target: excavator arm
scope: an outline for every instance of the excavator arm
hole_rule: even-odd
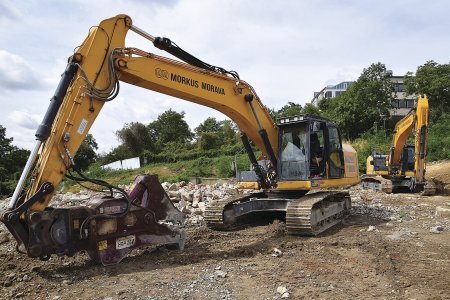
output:
[[[236,122],[242,133],[249,137],[271,162],[276,165],[278,128],[251,86],[245,82],[218,72],[204,69],[189,64],[142,51],[134,48],[124,48],[125,37],[130,28],[142,34],[142,30],[136,28],[128,16],[120,15],[103,21],[97,26],[92,27],[86,39],[71,58],[62,78],[45,117],[36,134],[37,140],[35,157],[39,157],[33,172],[33,180],[26,197],[28,199],[40,189],[43,183],[50,183],[56,188],[73,162],[73,158],[104,104],[114,98],[119,90],[119,80],[134,85],[213,108],[223,113]],[[32,209],[43,210],[49,203],[52,193],[48,193],[43,200],[33,204]],[[11,201],[17,201],[19,193]],[[16,205],[11,203],[10,208]]]
[[[367,162],[367,172],[368,176],[363,179],[363,187],[382,190],[388,193],[400,188],[408,188],[413,191],[422,191],[422,195],[433,195],[436,190],[435,186],[432,180],[425,180],[425,163],[427,143],[428,111],[429,107],[427,96],[419,96],[415,110],[414,108],[396,124],[392,141],[392,146],[389,155],[373,155],[368,157]],[[414,134],[414,145],[408,144],[407,146],[408,139],[411,134]],[[379,163],[375,166],[377,160],[384,162],[388,161],[386,165]],[[379,175],[374,177],[371,175]]]
[[[184,232],[177,226],[182,224],[182,215],[171,203],[154,176],[136,177],[135,187],[129,194],[100,180],[92,180],[79,173],[78,177],[72,174],[70,178],[98,183],[111,190],[111,197],[95,199],[86,207],[48,210],[48,206],[56,188],[70,169],[78,170],[73,158],[104,104],[117,96],[121,81],[219,110],[237,123],[240,129],[242,138],[253,164],[258,166],[247,137],[251,139],[276,170],[277,158],[278,128],[251,86],[238,78],[237,73],[207,64],[187,53],[165,38],[154,38],[132,24],[132,19],[124,14],[103,21],[90,29],[88,36],[71,57],[43,120],[36,133],[37,140],[11,200],[7,211],[1,213],[0,218],[31,257],[49,258],[51,254],[70,255],[81,250],[87,250],[93,258],[106,265],[119,262],[133,248],[151,243],[176,244],[181,249],[184,243]],[[132,48],[125,48],[125,37],[130,29],[152,41],[158,47],[189,63],[182,62]],[[123,195],[117,199],[112,196],[113,188]],[[260,172],[261,186],[269,185]]]
[[[414,146],[415,166],[414,168],[416,180],[421,183],[424,179],[424,175],[426,148],[426,143],[428,119],[428,99],[424,96],[419,96],[415,110],[413,109],[404,117],[399,121],[396,124],[392,141],[391,152],[389,156],[389,166],[391,170],[391,173],[400,169],[402,155],[404,147],[406,144],[410,135],[414,132],[415,138]]]

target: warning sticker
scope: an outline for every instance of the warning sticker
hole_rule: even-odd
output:
[[[79,127],[77,131],[80,135],[83,134],[83,133],[85,130],[88,123],[89,122],[85,119],[82,119],[82,120]]]

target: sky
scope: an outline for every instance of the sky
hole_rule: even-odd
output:
[[[442,64],[450,61],[450,1],[380,0],[301,1],[195,0],[88,0],[27,0],[23,1],[0,0],[0,125],[5,126],[7,136],[14,138],[13,144],[31,150],[35,139],[34,134],[43,117],[69,57],[87,35],[89,28],[102,20],[122,13],[131,16],[134,25],[155,36],[168,37],[185,50],[208,63],[238,72],[241,78],[253,86],[264,104],[270,108],[279,109],[289,102],[304,104],[310,102],[314,93],[326,86],[357,79],[363,69],[377,62],[381,62],[396,75],[403,75],[409,71],[413,72],[427,61],[432,60]],[[192,130],[210,116],[224,121],[225,116],[209,108],[122,83],[119,97],[105,105],[90,131],[99,144],[99,152],[107,152],[120,143],[114,133],[130,122],[148,123],[157,119],[158,115],[169,109],[185,113],[185,119]],[[130,31],[127,36],[126,45],[168,57],[172,56],[154,47],[150,42]]]

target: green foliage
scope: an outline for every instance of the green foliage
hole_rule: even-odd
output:
[[[153,151],[155,150],[155,143],[154,139],[151,134],[146,125],[138,122],[134,122],[127,124],[115,133],[121,142],[129,151],[132,156],[137,156],[141,154],[144,150]]]
[[[115,161],[127,159],[133,157],[133,155],[127,146],[123,144],[120,145],[114,148],[107,154],[100,158],[100,160],[103,164],[107,164]],[[146,153],[146,151],[143,152]]]
[[[322,115],[322,113],[320,109],[316,106],[310,103],[307,103],[304,107],[301,112],[302,114],[307,115],[321,117]],[[328,102],[326,101],[321,101],[324,102]]]
[[[428,131],[428,146],[427,161],[433,161],[446,159],[450,159],[450,114],[445,114],[447,115],[442,115],[440,119],[435,123],[430,125]]]
[[[383,130],[379,130],[381,131],[373,132],[369,131],[369,132],[362,134],[359,138],[355,140],[351,143],[357,152],[358,156],[359,170],[362,175],[366,172],[366,161],[368,156],[372,154],[372,150],[374,150],[379,154],[388,154],[391,144],[391,135]]]
[[[87,134],[86,138],[84,139],[77,152],[74,158],[75,165],[81,170],[86,170],[89,166],[90,165],[96,161],[96,152],[95,152],[98,148],[98,146],[95,140],[92,135],[93,134]]]
[[[332,99],[322,102],[329,102],[327,110],[324,112],[326,117],[336,122],[340,127],[342,132],[346,138],[355,139],[361,134],[369,130],[385,116],[389,116],[389,110],[392,106],[394,86],[390,79],[392,73],[386,69],[384,64],[378,63],[372,65],[365,69],[356,82],[344,93]]]
[[[439,64],[431,60],[418,67],[415,76],[412,76],[412,73],[408,73],[405,81],[406,87],[406,92],[409,94],[417,94],[415,95],[424,94],[428,96],[430,108],[430,120],[434,120],[440,117],[441,114],[450,112],[450,64]]]
[[[158,116],[157,120],[152,122],[147,126],[151,134],[156,142],[159,149],[163,149],[165,144],[169,142],[177,142],[183,144],[187,143],[192,140],[193,136],[190,130],[188,125],[184,119],[185,112],[179,113],[170,109]]]
[[[200,136],[197,142],[199,149],[204,150],[208,150],[220,148],[222,140],[221,139],[219,135],[219,134],[211,132],[203,132]]]
[[[196,136],[199,137],[204,133],[208,132],[209,133],[215,133],[219,132],[221,125],[216,119],[212,117],[208,117],[207,119],[196,128],[195,129]]]
[[[270,115],[271,113],[272,118],[276,119],[284,117],[288,117],[297,116],[301,114],[302,112],[302,106],[293,102],[288,102],[288,104],[283,106],[282,108],[277,111],[273,110],[269,110]]]
[[[27,160],[30,153],[28,150],[18,148],[12,144],[13,138],[6,138],[6,129],[0,124],[0,195],[7,195],[12,193],[17,183],[17,179],[19,178],[22,171],[25,165]]]
[[[223,157],[218,157],[215,164],[217,176],[221,178],[226,178],[233,177],[235,174],[231,167],[231,164],[233,161],[232,157],[226,156],[221,156]]]

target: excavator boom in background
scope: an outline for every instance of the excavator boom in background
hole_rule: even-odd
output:
[[[225,199],[210,204],[205,211],[205,219],[209,228],[226,229],[259,213],[280,214],[285,218],[289,233],[315,235],[336,224],[350,209],[350,196],[346,191],[327,191],[304,195],[311,190],[349,185],[359,183],[356,151],[351,146],[342,144],[338,127],[329,120],[304,116],[285,118],[275,123],[252,87],[239,78],[238,74],[206,63],[186,52],[166,38],[154,37],[132,24],[131,17],[119,15],[92,27],[86,39],[71,57],[42,122],[36,133],[36,142],[8,207],[0,216],[21,247],[32,257],[47,259],[53,254],[69,256],[84,249],[96,260],[106,265],[118,263],[134,248],[151,244],[169,244],[181,249],[184,245],[183,214],[175,208],[161,186],[156,175],[142,175],[137,177],[131,191],[127,192],[98,179],[90,179],[78,170],[73,158],[104,104],[114,99],[119,91],[120,81],[213,108],[225,114],[238,125],[243,143],[254,168],[240,179],[244,185],[251,186],[258,191],[245,196]],[[96,183],[110,191],[109,196],[93,199],[87,206],[55,209],[48,207],[53,194],[65,175],[75,181]],[[156,46],[183,61],[171,59],[125,46],[125,37],[129,29],[149,40]],[[257,161],[250,140],[262,151],[262,160]]]
[[[434,182],[425,178],[425,169],[427,145],[428,112],[429,108],[427,96],[419,96],[417,103],[416,108],[412,110],[396,124],[393,136],[391,149],[389,155],[381,154],[377,154],[374,150],[372,155],[368,157],[366,165],[367,169],[366,175],[361,179],[363,188],[381,190],[388,193],[400,190],[409,190],[415,192],[421,192],[425,195],[435,195],[436,189]],[[408,144],[408,138],[414,133],[414,144]]]

